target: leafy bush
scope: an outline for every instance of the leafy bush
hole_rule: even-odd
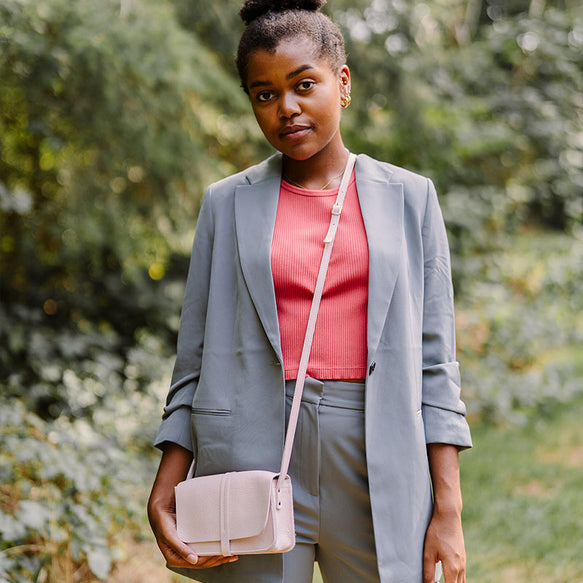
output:
[[[122,531],[137,533],[144,528],[145,494],[155,472],[151,443],[158,424],[171,366],[167,349],[160,340],[143,331],[137,333],[134,345],[124,352],[120,337],[111,329],[93,329],[87,322],[82,330],[55,330],[43,322],[48,316],[21,308],[3,316],[2,360],[5,364],[12,353],[30,366],[12,367],[9,375],[0,381],[0,550],[0,580],[16,583],[29,580],[63,582],[106,578],[116,556],[116,534]]]
[[[0,8],[0,351],[0,583],[88,581],[106,577],[116,556],[116,534],[144,528],[144,496],[154,471],[151,444],[167,388],[187,260],[197,209],[205,184],[262,158],[269,150],[260,136],[232,65],[239,0],[211,3],[200,0],[136,1],[92,0],[2,1]],[[437,2],[390,0],[336,0],[328,5],[346,31],[355,98],[343,121],[343,134],[351,148],[431,175],[436,181],[451,238],[458,305],[459,347],[469,411],[495,421],[522,421],[556,399],[567,400],[583,390],[583,302],[580,290],[583,267],[583,241],[579,228],[583,217],[582,12],[570,2]],[[570,234],[553,235],[531,228],[536,223]]]
[[[472,286],[472,292],[462,296],[457,307],[458,344],[464,373],[465,396],[472,412],[494,421],[509,420],[520,422],[543,410],[546,404],[554,400],[567,401],[583,391],[583,358],[579,347],[583,344],[583,297],[580,292],[583,269],[583,236],[571,237],[530,231],[512,240],[515,246],[482,258],[479,281]]]
[[[377,2],[337,0],[334,10],[345,29],[353,75],[354,101],[344,120],[345,134],[353,148],[430,175],[436,181],[440,194],[465,191],[472,201],[490,193],[512,200],[507,218],[515,222],[534,222],[562,230],[583,222],[581,191],[583,184],[583,100],[583,12],[572,3],[542,2],[535,11],[530,0],[510,2],[437,2],[382,0]],[[511,211],[518,207],[518,217]]]
[[[5,0],[0,5],[0,231],[0,269],[2,301],[33,306],[50,298],[58,303],[62,298],[93,320],[101,307],[102,313],[119,302],[132,312],[128,296],[148,286],[143,277],[159,281],[175,266],[174,257],[189,254],[196,214],[205,184],[252,161],[259,132],[238,83],[197,36],[186,32],[178,23],[171,3],[148,0],[121,3],[130,9],[121,11],[119,0],[90,1],[48,0],[42,3]],[[112,272],[119,280],[120,272],[126,285],[111,283]]]
[[[80,569],[84,563],[95,576],[105,579],[111,567],[112,555],[109,544],[113,523],[119,528],[133,519],[138,510],[127,489],[137,464],[102,436],[85,420],[71,420],[64,418],[48,423],[28,411],[21,401],[7,401],[3,398],[1,403],[2,443],[2,507],[0,511],[0,528],[2,550],[0,567],[7,581],[41,580],[66,581],[71,579],[67,572]]]

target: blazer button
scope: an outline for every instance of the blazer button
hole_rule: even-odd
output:
[[[369,369],[369,376],[372,375],[372,374],[376,367],[376,362],[374,361],[372,362],[371,363]]]

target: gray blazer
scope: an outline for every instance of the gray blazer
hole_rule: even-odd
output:
[[[453,301],[448,242],[434,186],[429,179],[359,154],[356,165],[356,183],[369,246],[369,294],[367,323],[368,371],[366,382],[366,449],[370,494],[379,570],[382,583],[421,583],[424,535],[431,516],[432,501],[426,444],[434,442],[453,444],[462,449],[472,445],[460,391],[458,364],[456,360]],[[281,178],[281,154],[276,154],[259,164],[208,187],[198,219],[179,333],[177,358],[162,423],[155,444],[172,441],[194,451],[197,475],[249,469],[278,470],[282,453],[285,420],[284,379],[276,303],[270,263],[270,253]],[[178,569],[180,573],[202,581],[232,582],[269,580],[260,574],[271,572],[277,581],[282,572],[281,555],[243,556],[235,563],[204,570]]]

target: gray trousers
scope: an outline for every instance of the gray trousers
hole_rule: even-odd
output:
[[[284,555],[284,583],[312,583],[314,561],[318,562],[325,583],[378,583],[379,579],[369,495],[364,438],[364,384],[339,381],[321,381],[308,377],[305,384],[289,473],[292,478],[297,547]],[[295,381],[286,381],[287,401],[286,416],[290,411]]]
[[[364,384],[338,381],[320,381],[307,377],[305,385],[289,472],[292,479],[296,536],[296,547],[283,555],[283,579],[272,574],[279,571],[275,564],[282,556],[276,555],[241,556],[235,563],[204,570],[172,568],[176,572],[199,581],[217,581],[233,583],[313,583],[314,560],[318,562],[325,583],[379,583],[379,579],[370,504],[364,441]],[[286,415],[289,416],[295,381],[287,381],[286,386],[287,400]]]

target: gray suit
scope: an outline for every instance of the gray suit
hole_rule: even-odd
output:
[[[439,442],[457,445],[460,449],[472,446],[460,392],[458,365],[456,359],[452,286],[446,234],[434,187],[429,179],[359,154],[356,165],[356,183],[369,246],[369,295],[367,324],[368,374],[366,381],[366,452],[379,572],[383,583],[421,583],[423,538],[431,513],[431,488],[425,443]],[[285,426],[284,381],[275,294],[270,264],[270,249],[278,201],[281,173],[281,156],[277,154],[259,164],[208,187],[199,216],[180,327],[177,359],[163,420],[156,442],[173,441],[195,451],[197,476],[242,469],[279,470]],[[281,556],[244,556],[236,563],[203,571],[179,570],[184,574],[205,581],[274,581],[281,572]],[[273,572],[274,578],[260,575]]]

